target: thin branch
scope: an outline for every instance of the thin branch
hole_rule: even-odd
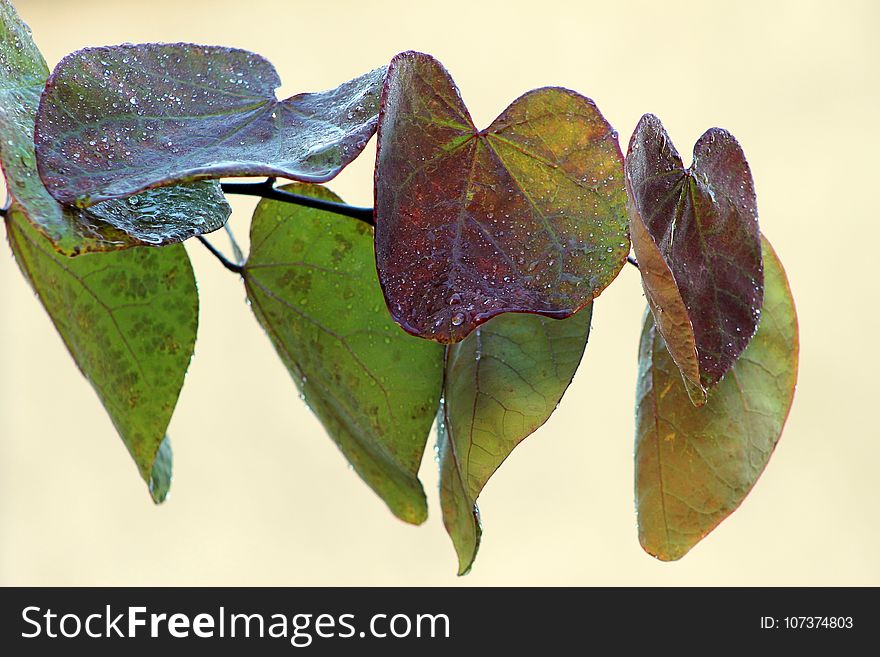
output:
[[[243,264],[245,259],[242,251],[236,239],[228,221],[224,224],[224,228],[230,242],[234,257],[237,263]]]
[[[206,239],[201,234],[195,237],[200,243],[204,245],[209,252],[227,269],[235,273],[242,274],[244,269],[242,265],[231,262]]]
[[[255,183],[246,183],[224,182],[220,184],[224,193],[247,195],[300,205],[306,207],[327,211],[359,220],[374,226],[373,208],[352,206],[344,203],[333,202],[302,195],[276,188],[274,178],[268,178],[267,180]]]
[[[639,269],[639,264],[636,259],[636,258],[631,255],[627,255],[627,262],[632,265],[637,269]]]

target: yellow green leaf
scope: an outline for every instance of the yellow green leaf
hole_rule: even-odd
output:
[[[636,409],[635,486],[640,541],[644,549],[661,560],[678,560],[738,507],[761,475],[778,441],[793,400],[798,368],[798,333],[795,306],[781,262],[766,239],[762,239],[764,267],[764,302],[757,333],[723,380],[710,390],[706,404],[698,408],[691,403],[683,380],[655,324],[652,314],[646,311],[639,353],[639,374]]]

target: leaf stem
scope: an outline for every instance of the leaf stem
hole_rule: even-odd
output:
[[[627,255],[627,262],[632,265],[637,269],[639,269],[639,264],[635,257],[631,255]]]
[[[231,262],[205,238],[201,235],[199,235],[195,238],[227,269],[235,273],[242,274],[244,269],[242,265]]]
[[[256,196],[272,200],[291,203],[307,207],[335,213],[362,221],[370,225],[374,225],[373,208],[352,206],[347,204],[318,199],[275,188],[275,179],[270,177],[263,181],[255,183],[224,182],[220,184],[224,193]]]
[[[230,242],[231,247],[233,251],[233,255],[237,263],[243,263],[245,259],[244,255],[236,239],[228,221],[224,225],[225,231]]]

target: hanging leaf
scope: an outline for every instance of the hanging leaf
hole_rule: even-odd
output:
[[[447,348],[443,404],[438,421],[438,442],[441,478],[440,486],[444,523],[458,554],[460,575],[466,574],[471,568],[479,546],[481,530],[476,500],[488,480],[519,443],[545,423],[556,408],[580,363],[589,335],[592,308],[590,304],[572,318],[560,320],[525,314],[504,314],[477,328],[464,340]]]
[[[165,499],[171,479],[171,449],[165,433],[178,398],[194,348],[198,315],[198,296],[192,269],[183,245],[174,245],[159,249],[138,248],[114,253],[86,255],[72,259],[59,255],[30,224],[20,206],[12,204],[6,219],[7,235],[17,263],[41,301],[77,365],[97,393],[157,503]]]
[[[251,230],[251,251],[244,273],[248,296],[258,321],[264,327],[305,400],[361,478],[384,500],[394,514],[405,521],[419,525],[428,516],[425,496],[417,474],[438,401],[442,379],[442,346],[407,336],[389,317],[376,276],[372,247],[372,229],[367,224],[324,211],[263,199],[255,210]],[[283,189],[338,203],[339,198],[321,186],[293,184]]]
[[[177,241],[221,227],[229,217],[231,210],[216,182],[204,182],[151,191],[123,202],[119,201],[100,204],[90,211],[80,211],[60,206],[47,192],[37,174],[34,150],[34,123],[38,104],[48,73],[45,62],[32,40],[30,30],[19,18],[9,0],[0,0],[0,134],[0,157],[9,193],[30,222],[53,243],[56,249],[68,255],[91,251],[105,251],[145,244],[162,244]]]
[[[632,238],[648,302],[658,327],[687,384],[693,404],[700,405],[706,402],[706,393],[731,368],[756,332],[763,296],[763,271],[754,187],[749,166],[737,141],[727,132],[716,127],[708,131],[695,143],[692,166],[687,170],[658,118],[647,113],[640,121],[631,139],[625,167]]]
[[[636,495],[640,542],[646,551],[662,560],[678,560],[740,505],[765,467],[781,433],[793,399],[798,370],[798,334],[795,307],[782,265],[767,240],[763,240],[765,297],[758,332],[724,379],[710,391],[707,403],[698,409],[690,402],[684,383],[649,312],[646,316],[640,345],[636,419]]]
[[[569,316],[595,298],[617,275],[629,251],[621,154],[615,133],[590,99],[563,88],[536,89],[515,100],[485,131],[476,129],[452,79],[441,64],[426,54],[407,52],[393,58],[383,90],[376,173],[376,259],[384,292],[393,317],[409,333],[446,343],[456,343],[489,318],[512,310],[560,318]]]
[[[279,102],[273,92],[281,83],[273,66],[260,56],[244,50],[188,44],[140,44],[85,49],[64,58],[50,76],[37,118],[36,139],[40,174],[51,194],[62,203],[83,206],[174,183],[231,176],[281,176],[312,183],[330,180],[360,153],[376,128],[379,93],[386,68],[379,68],[326,92],[301,94]]]

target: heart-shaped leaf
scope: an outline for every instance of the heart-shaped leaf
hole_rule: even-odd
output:
[[[646,551],[662,560],[678,560],[740,505],[765,467],[781,433],[793,399],[798,370],[798,334],[795,307],[782,265],[765,238],[763,248],[765,294],[760,324],[753,339],[724,379],[710,391],[706,405],[697,408],[691,403],[683,380],[651,316],[647,311],[641,339],[636,414],[636,495],[640,542]]]
[[[528,314],[504,314],[477,328],[464,340],[447,348],[443,404],[438,420],[438,444],[441,476],[440,491],[444,523],[458,554],[460,576],[470,571],[479,546],[481,529],[476,500],[490,477],[520,442],[544,424],[556,408],[580,363],[589,335],[592,308],[591,303],[573,317],[561,321]]]
[[[71,259],[56,253],[45,239],[31,226],[20,206],[13,203],[6,218],[7,235],[16,261],[41,301],[77,365],[97,393],[157,503],[165,499],[171,479],[171,449],[165,433],[177,401],[194,348],[198,318],[198,296],[192,269],[183,245],[173,245],[158,249],[138,248],[112,253],[90,254]]]
[[[618,274],[629,250],[621,155],[616,134],[589,99],[563,88],[536,89],[515,100],[485,131],[476,129],[454,83],[442,65],[428,55],[410,52],[396,56],[389,67],[383,92],[375,177],[376,260],[388,305],[396,321],[410,333],[446,343],[458,342],[491,317],[509,311],[535,313],[560,318],[569,316],[595,298]]]
[[[9,193],[32,224],[52,242],[57,250],[68,255],[91,251],[105,251],[139,245],[168,243],[220,228],[229,217],[231,210],[216,182],[202,182],[147,192],[124,202],[103,203],[89,211],[79,211],[61,206],[48,194],[37,174],[34,150],[34,123],[38,104],[48,73],[45,62],[32,40],[30,31],[17,15],[9,0],[0,0],[0,138],[0,157]]]
[[[647,113],[640,121],[630,141],[625,168],[633,245],[640,267],[644,289],[658,328],[685,380],[694,404],[705,404],[706,392],[726,374],[746,347],[757,329],[763,298],[763,270],[755,194],[750,168],[738,143],[728,132],[713,127],[695,143],[692,166],[687,170],[658,118]]]
[[[172,183],[230,176],[280,176],[315,183],[331,179],[359,154],[376,129],[379,93],[386,68],[379,68],[326,92],[301,94],[279,102],[273,92],[281,83],[273,66],[260,56],[244,50],[188,44],[141,44],[86,49],[63,58],[50,77],[37,116],[36,137],[39,172],[51,194],[62,203],[84,206]]]
[[[425,496],[417,474],[439,398],[442,381],[443,347],[405,334],[389,317],[375,273],[370,225],[324,211],[263,199],[255,210],[251,230],[251,251],[244,273],[248,296],[256,317],[267,332],[302,395],[358,474],[386,503],[395,515],[410,523],[419,524],[428,516]],[[293,184],[283,189],[338,203],[339,198],[321,186]]]

